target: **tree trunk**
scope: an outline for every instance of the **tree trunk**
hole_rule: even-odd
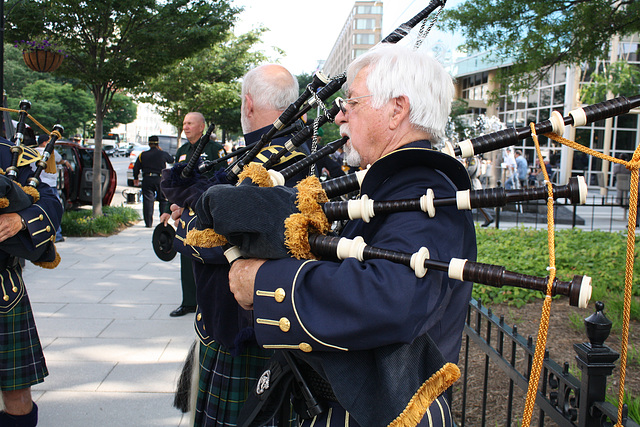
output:
[[[103,215],[102,210],[101,166],[102,164],[102,146],[103,124],[103,101],[102,97],[96,97],[96,116],[95,137],[95,141],[93,161],[92,197],[93,216],[98,217]]]

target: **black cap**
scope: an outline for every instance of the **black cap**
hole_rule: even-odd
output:
[[[148,143],[151,144],[158,144],[159,138],[158,140],[158,136],[154,135],[153,135],[148,138]]]
[[[37,137],[37,141],[38,145],[42,144],[44,142],[48,141],[50,137],[46,134],[42,134]]]
[[[164,261],[171,261],[176,256],[177,252],[173,245],[173,243],[175,236],[175,229],[169,224],[160,223],[155,229],[152,238],[152,244],[154,251],[158,258]]]

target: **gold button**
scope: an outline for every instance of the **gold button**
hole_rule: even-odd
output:
[[[5,300],[3,301],[8,301],[9,300],[9,296],[8,295],[4,295],[3,299]]]
[[[42,221],[44,218],[43,214],[40,214],[38,218],[38,219]]]
[[[278,288],[275,292],[275,300],[279,303],[283,302],[285,298],[286,294],[285,290],[282,288]]]
[[[194,216],[195,214],[195,213],[190,207],[189,211],[189,215],[191,216]]]
[[[198,313],[196,318],[198,322],[199,321],[203,318],[202,317],[201,313]]]
[[[284,332],[288,332],[290,330],[290,326],[291,326],[290,322],[286,317],[282,317],[279,321],[279,325],[280,329]]]
[[[12,286],[12,290],[15,294],[16,293],[18,292],[18,288],[14,286],[13,288]]]
[[[48,232],[52,231],[51,230],[51,227],[50,226],[46,226],[45,230]]]
[[[48,239],[52,242],[56,242],[55,241],[56,236],[54,235],[53,235]]]
[[[299,345],[299,349],[304,352],[311,352],[312,350],[312,348],[310,344],[306,343],[300,343]]]

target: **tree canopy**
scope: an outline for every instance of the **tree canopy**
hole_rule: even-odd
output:
[[[135,91],[139,100],[156,105],[160,114],[164,120],[173,125],[181,132],[183,119],[188,112],[199,111],[209,120],[216,124],[217,132],[221,129],[227,132],[238,132],[240,128],[240,79],[248,71],[267,59],[263,53],[250,50],[257,43],[264,29],[260,28],[238,36],[227,33],[225,39],[191,57],[182,59],[164,69],[163,73],[148,80]]]
[[[445,10],[442,19],[443,24],[447,29],[460,31],[467,41],[459,48],[467,52],[492,51],[496,60],[514,64],[502,70],[500,80],[502,84],[510,84],[513,90],[526,89],[539,80],[556,64],[570,64],[593,63],[599,59],[608,58],[611,38],[615,35],[624,36],[640,32],[640,3],[636,0],[494,0],[480,2],[467,0],[455,9]]]
[[[6,40],[31,40],[46,39],[57,42],[67,53],[66,57],[57,73],[78,80],[90,90],[96,102],[96,148],[94,156],[93,208],[94,216],[102,215],[99,175],[101,142],[103,130],[103,118],[108,111],[113,96],[118,90],[133,89],[148,79],[159,74],[162,69],[178,60],[191,56],[225,38],[226,33],[232,26],[240,9],[232,7],[229,0],[174,0],[169,2],[153,0],[106,0],[96,1],[74,0],[8,0],[6,8]]]

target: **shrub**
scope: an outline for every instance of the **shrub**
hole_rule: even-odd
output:
[[[137,211],[128,207],[105,206],[103,209],[103,217],[92,217],[92,211],[86,209],[69,211],[65,211],[62,218],[62,233],[66,236],[76,237],[97,236],[107,236],[118,232],[140,219]]]

